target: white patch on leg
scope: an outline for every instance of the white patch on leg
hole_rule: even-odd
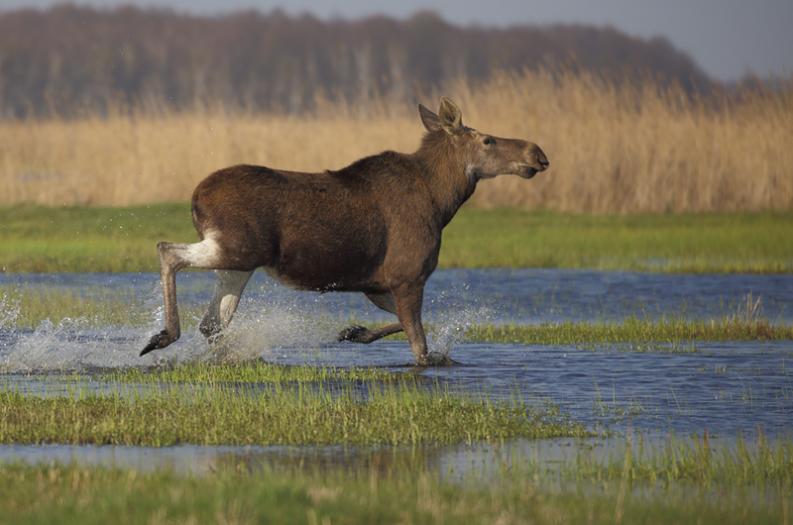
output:
[[[229,323],[239,303],[240,297],[239,295],[229,294],[223,297],[220,302],[219,313],[220,314],[221,326],[225,328]]]
[[[241,295],[252,273],[253,272],[223,271],[219,279],[220,288],[219,293],[221,297],[219,307],[219,312],[221,325],[224,329],[229,324],[239,304]]]
[[[217,235],[214,231],[208,231],[203,241],[193,244],[183,245],[180,255],[183,260],[191,266],[201,268],[211,268],[217,265],[220,260],[221,249],[218,243],[215,239]]]
[[[214,319],[220,322],[220,326],[223,330],[229,324],[239,304],[240,298],[245,287],[253,272],[217,270],[216,272],[218,279],[216,283],[214,294],[207,313],[208,320]]]

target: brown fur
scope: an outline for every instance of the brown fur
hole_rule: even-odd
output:
[[[358,160],[342,170],[310,174],[244,165],[231,167],[213,173],[197,186],[192,198],[193,222],[202,240],[208,238],[218,246],[210,245],[207,257],[194,255],[206,245],[179,245],[159,243],[166,308],[166,330],[154,336],[142,353],[166,346],[179,337],[174,274],[185,265],[230,271],[226,283],[219,282],[215,297],[201,327],[206,336],[216,335],[228,323],[250,272],[261,267],[280,280],[296,288],[323,291],[355,291],[365,293],[377,306],[396,314],[409,340],[418,365],[430,363],[420,316],[424,284],[437,265],[442,230],[475,189],[478,180],[502,174],[514,174],[528,178],[548,167],[547,157],[535,144],[513,139],[504,139],[485,135],[463,125],[459,109],[449,99],[442,99],[438,116],[420,105],[420,113],[427,132],[418,151],[410,155],[389,151]],[[341,333],[341,338],[366,343],[399,330],[399,325],[375,332],[356,326]],[[230,305],[231,313],[222,313],[223,304]]]

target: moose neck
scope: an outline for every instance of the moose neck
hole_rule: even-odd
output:
[[[453,218],[462,204],[472,195],[476,187],[477,178],[467,175],[466,170],[466,164],[459,151],[452,142],[451,138],[443,131],[427,132],[418,151],[414,154],[427,168],[426,174],[429,191],[442,228]]]

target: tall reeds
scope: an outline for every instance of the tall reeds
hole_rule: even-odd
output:
[[[526,138],[540,144],[551,160],[551,170],[528,182],[514,177],[503,177],[481,183],[472,203],[484,207],[511,206],[598,213],[743,211],[793,208],[793,90],[748,92],[720,100],[693,100],[677,89],[660,89],[650,79],[642,84],[610,82],[584,73],[555,74],[530,71],[520,75],[499,75],[477,86],[461,80],[450,84],[443,92],[461,104],[465,123],[497,135]],[[124,205],[188,199],[195,184],[212,171],[235,163],[252,163],[293,170],[337,169],[360,157],[387,149],[410,152],[416,149],[423,131],[414,107],[385,100],[367,100],[353,106],[326,102],[311,115],[262,114],[200,104],[188,112],[173,112],[164,104],[150,104],[144,109],[69,120],[0,121],[0,204],[31,202],[50,205]],[[434,107],[438,98],[426,96],[421,101]]]

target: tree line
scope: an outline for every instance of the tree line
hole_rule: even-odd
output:
[[[710,89],[714,84],[691,59],[664,39],[638,39],[609,28],[574,25],[496,27],[455,27],[432,12],[420,12],[405,20],[379,16],[356,20],[322,20],[309,15],[290,16],[278,10],[268,13],[249,11],[210,17],[189,15],[161,9],[122,8],[100,9],[65,5],[45,10],[24,9],[0,12],[0,117],[15,118],[55,114],[65,116],[157,102],[179,110],[201,101],[248,109],[298,112],[313,109],[319,96],[333,100],[359,101],[380,97],[408,101],[453,79],[484,80],[497,71],[574,68],[617,79],[655,78],[660,85],[677,84],[690,92]]]

